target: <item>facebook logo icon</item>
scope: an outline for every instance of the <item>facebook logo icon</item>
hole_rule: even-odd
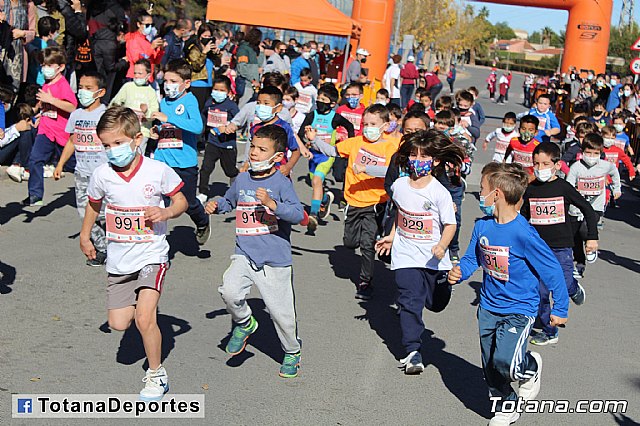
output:
[[[32,413],[32,399],[18,399],[17,402],[17,412],[20,413]]]

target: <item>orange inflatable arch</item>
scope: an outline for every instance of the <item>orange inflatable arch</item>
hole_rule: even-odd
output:
[[[569,16],[565,39],[565,47],[561,67],[563,73],[572,65],[579,70],[593,70],[600,73],[605,71],[609,41],[610,25],[613,0],[480,0],[485,2],[502,4],[568,10]],[[359,46],[373,53],[367,62],[371,77],[381,79],[387,64],[393,20],[395,0],[354,0],[352,17],[362,24],[362,30]]]

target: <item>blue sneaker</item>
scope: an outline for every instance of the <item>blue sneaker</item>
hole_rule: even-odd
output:
[[[169,390],[168,377],[165,369],[163,366],[159,366],[157,370],[147,369],[145,377],[141,380],[145,383],[145,387],[140,391],[139,396],[140,400],[145,401],[160,401],[162,398]]]
[[[252,315],[249,320],[249,324],[245,327],[239,325],[235,326],[233,330],[232,335],[225,349],[227,353],[233,356],[240,354],[245,348],[247,340],[251,334],[253,334],[258,328],[258,323]]]
[[[292,378],[297,377],[300,366],[301,353],[299,352],[294,354],[290,354],[286,353],[282,364],[280,368],[279,376],[285,378]]]

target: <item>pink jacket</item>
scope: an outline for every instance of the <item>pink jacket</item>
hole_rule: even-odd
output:
[[[152,69],[150,81],[153,81],[154,65],[159,65],[165,51],[161,48],[153,49],[150,43],[143,34],[138,31],[127,33],[125,37],[126,43],[126,56],[130,65],[126,77],[129,78],[133,78],[134,72],[134,65],[137,60],[144,58],[148,59],[152,65]]]

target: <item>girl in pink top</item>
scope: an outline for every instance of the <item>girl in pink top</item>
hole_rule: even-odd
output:
[[[22,202],[27,206],[43,206],[42,200],[44,193],[44,166],[52,157],[55,151],[59,157],[70,136],[65,130],[69,115],[77,108],[77,99],[63,73],[65,69],[66,55],[59,47],[47,47],[42,51],[43,59],[42,71],[46,82],[36,96],[40,113],[40,121],[36,138],[30,155],[29,164],[30,177],[28,183],[29,197]],[[75,160],[73,156],[67,163],[67,167],[72,171],[75,167]]]

